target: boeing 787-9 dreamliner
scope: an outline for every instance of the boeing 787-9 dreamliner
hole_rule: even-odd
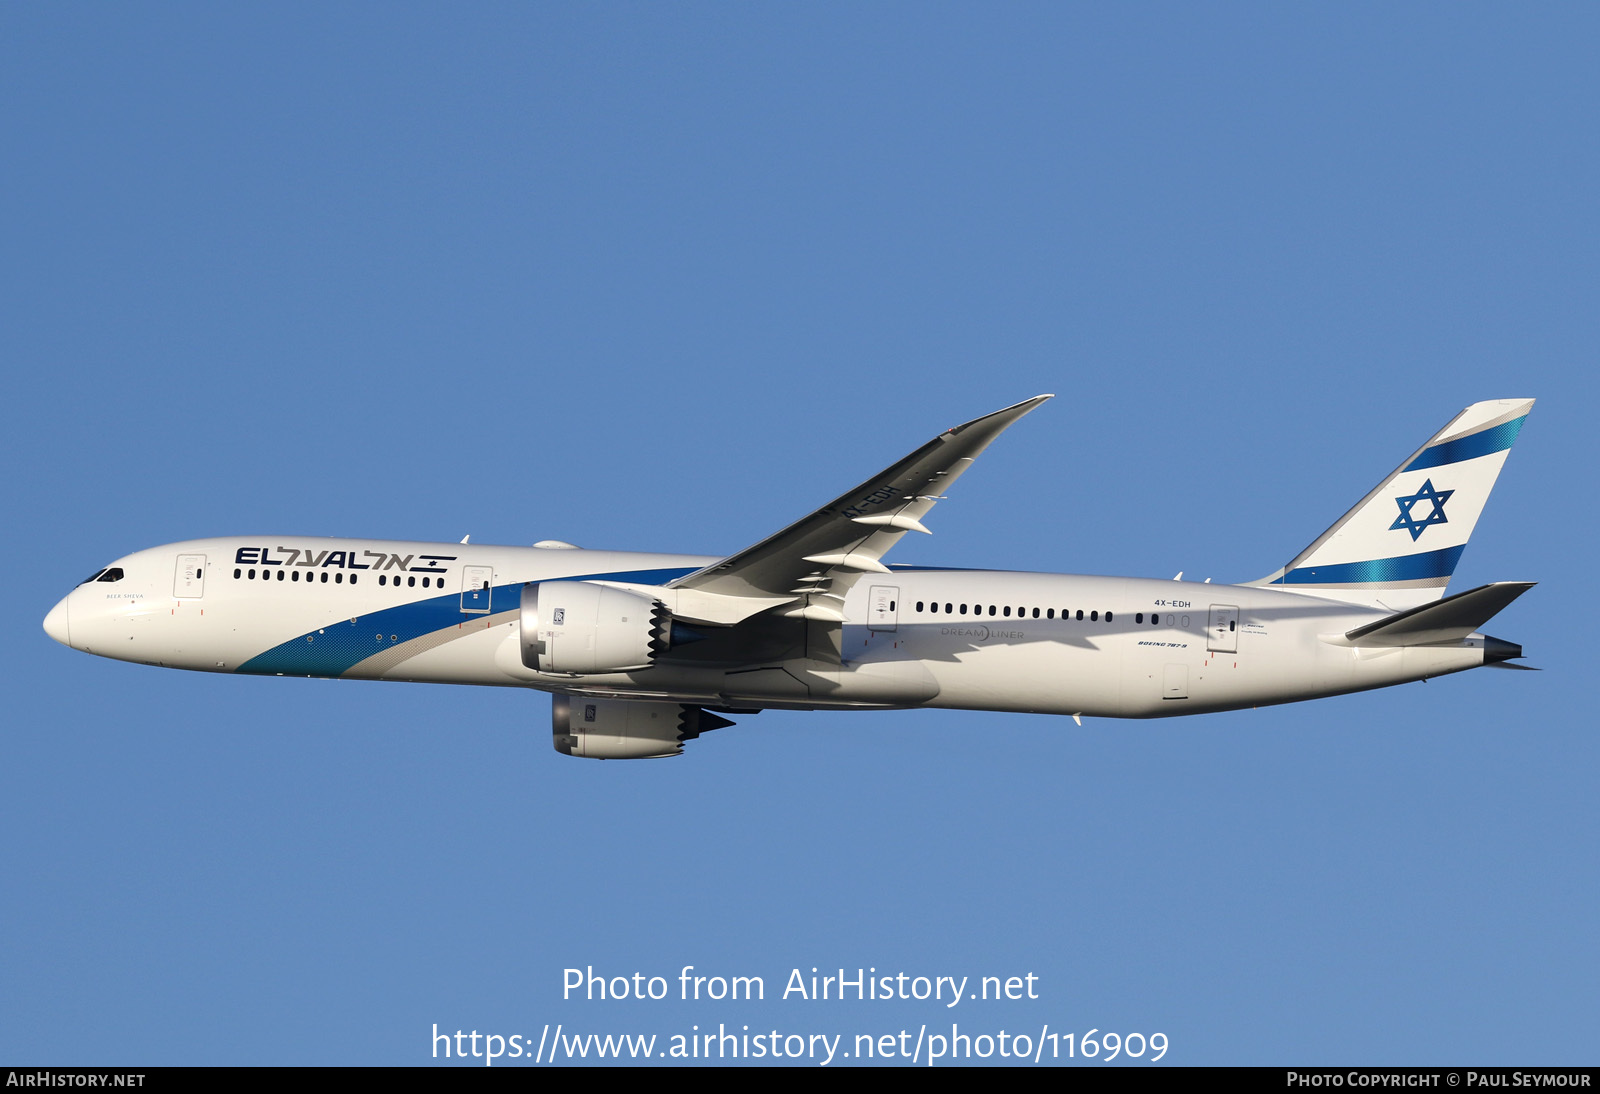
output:
[[[1519,658],[1522,649],[1478,630],[1533,583],[1500,581],[1446,597],[1447,585],[1533,400],[1479,402],[1463,410],[1296,557],[1267,576],[1242,584],[892,565],[884,560],[904,535],[926,533],[925,520],[958,478],[1001,432],[1051,397],[1044,394],[949,430],[841,497],[744,550],[721,558],[580,549],[558,540],[522,547],[256,535],[188,541],[135,552],[95,572],[48,612],[44,630],[71,648],[115,659],[208,672],[525,687],[553,693],[553,743],[562,754],[605,759],[677,756],[684,742],[760,709],[855,710],[933,707],[1125,718],[1162,717],[1299,701],[1414,681]]]

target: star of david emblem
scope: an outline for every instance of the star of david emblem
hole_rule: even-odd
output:
[[[1415,542],[1429,525],[1448,523],[1443,507],[1455,490],[1437,491],[1429,478],[1414,495],[1395,498],[1400,514],[1391,526],[1389,530],[1407,529]],[[1425,500],[1431,504],[1431,510],[1425,518],[1420,519],[1412,512],[1415,505]]]

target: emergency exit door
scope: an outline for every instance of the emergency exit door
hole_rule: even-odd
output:
[[[899,593],[899,587],[873,585],[869,591],[869,610],[868,625],[870,629],[878,631],[895,631],[897,627],[897,605]]]
[[[1208,632],[1208,650],[1214,652],[1237,653],[1237,627],[1240,613],[1238,607],[1227,605],[1211,605],[1210,610]]]
[[[177,557],[173,597],[181,599],[199,599],[203,597],[206,556],[202,554],[182,554]]]
[[[491,605],[493,570],[490,566],[464,566],[463,571],[460,610],[465,613],[486,614],[490,612]]]

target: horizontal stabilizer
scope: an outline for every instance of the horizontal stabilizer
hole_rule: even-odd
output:
[[[1536,583],[1530,582],[1500,582],[1481,586],[1434,603],[1407,610],[1347,632],[1346,637],[1355,645],[1365,647],[1401,647],[1458,642],[1477,630],[1491,618]]]

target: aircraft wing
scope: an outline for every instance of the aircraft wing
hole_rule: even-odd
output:
[[[819,621],[843,621],[842,598],[829,593],[835,577],[892,572],[880,561],[907,531],[929,532],[920,522],[949,487],[1002,431],[1050,397],[1047,393],[950,429],[841,497],[762,541],[712,565],[672,582],[668,587],[718,598],[726,596],[761,602],[760,608],[799,601],[799,606],[783,614]]]

